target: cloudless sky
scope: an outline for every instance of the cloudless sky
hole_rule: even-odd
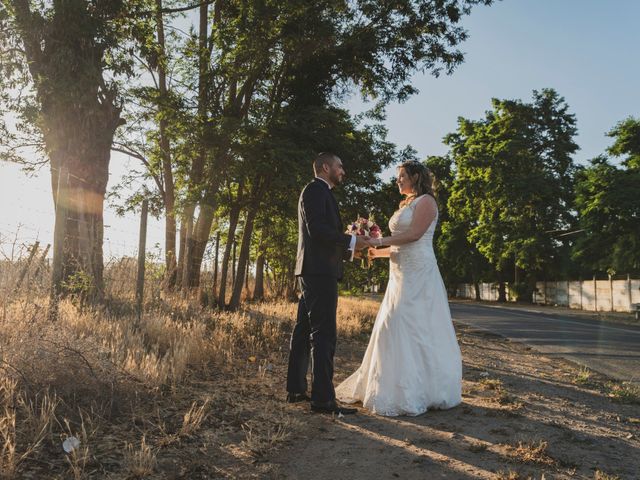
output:
[[[574,157],[577,162],[583,163],[603,152],[612,140],[604,134],[618,122],[629,116],[640,116],[640,64],[637,53],[640,46],[640,0],[505,0],[488,7],[477,7],[463,21],[470,37],[460,48],[465,54],[465,62],[450,76],[442,75],[438,78],[420,74],[414,76],[414,84],[421,92],[406,103],[391,105],[387,121],[390,140],[399,145],[411,144],[421,157],[447,153],[441,139],[448,133],[456,130],[458,116],[479,120],[490,107],[491,98],[532,100],[533,89],[553,88],[564,98],[577,119],[578,135],[576,141],[581,149]],[[360,101],[353,100],[353,107],[360,108]]]
[[[637,53],[640,42],[640,0],[506,0],[487,7],[477,7],[462,22],[471,37],[459,47],[465,52],[465,61],[451,76],[443,75],[438,78],[420,74],[415,75],[414,84],[421,92],[404,103],[389,106],[386,124],[389,130],[388,139],[401,147],[412,145],[421,157],[447,153],[441,138],[456,129],[457,117],[480,119],[490,107],[491,97],[530,100],[534,89],[553,88],[564,98],[577,119],[578,135],[576,140],[581,148],[574,157],[579,164],[605,152],[612,140],[604,135],[618,122],[629,116],[640,117],[640,64]],[[27,178],[16,165],[0,163],[0,254],[11,255],[11,243],[29,243],[38,238],[43,243],[51,242],[54,220],[48,168],[34,178]],[[105,255],[109,257],[136,253],[139,220],[134,214],[119,219],[108,207],[105,216]],[[135,160],[119,155],[112,155],[110,187],[130,168],[137,165]],[[149,249],[163,242],[163,223],[151,221],[147,243]],[[362,110],[362,103],[356,95],[347,105],[355,112]]]

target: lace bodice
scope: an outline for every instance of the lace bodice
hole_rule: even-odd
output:
[[[436,261],[433,246],[433,238],[438,219],[438,215],[436,211],[436,216],[422,237],[415,241],[399,246],[391,246],[390,255],[391,268],[396,267],[402,269],[406,267],[417,266]],[[406,231],[410,227],[417,202],[422,196],[415,199],[410,203],[396,211],[389,220],[389,228],[393,236]]]

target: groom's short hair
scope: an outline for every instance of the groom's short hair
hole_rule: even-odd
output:
[[[332,165],[336,161],[337,157],[336,155],[330,152],[321,152],[317,154],[317,155],[313,163],[314,174],[318,174],[322,172],[322,168],[324,164]]]

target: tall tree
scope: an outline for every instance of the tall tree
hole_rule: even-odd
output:
[[[457,177],[453,184],[449,205],[450,215],[468,227],[467,239],[488,260],[495,270],[501,285],[500,300],[506,300],[504,283],[510,276],[507,268],[514,268],[517,276],[514,287],[519,298],[531,299],[536,274],[555,263],[559,244],[555,234],[565,230],[575,223],[571,210],[573,194],[572,183],[575,168],[571,156],[578,148],[573,139],[576,132],[574,115],[570,113],[564,99],[550,88],[533,93],[533,102],[529,104],[511,100],[492,100],[493,108],[481,122],[460,119],[457,133],[447,138],[456,165]]]
[[[130,73],[130,59],[120,54],[136,24],[127,19],[134,17],[140,2],[70,0],[49,2],[32,2],[28,0],[3,0],[0,17],[3,47],[0,53],[0,86],[4,107],[17,115],[20,131],[7,140],[12,153],[24,140],[25,132],[33,134],[29,143],[42,145],[50,166],[53,198],[57,210],[54,246],[54,293],[64,293],[64,285],[74,285],[73,277],[80,274],[87,279],[91,296],[100,297],[103,286],[103,206],[107,183],[111,147],[115,131],[122,123],[117,77]]]
[[[576,181],[576,205],[580,220],[579,224],[584,233],[578,237],[574,246],[573,255],[585,271],[636,273],[640,271],[640,119],[628,118],[615,126],[608,134],[616,140],[608,150],[609,155],[623,158],[621,166],[615,166],[604,155],[593,159],[590,166],[579,171]]]

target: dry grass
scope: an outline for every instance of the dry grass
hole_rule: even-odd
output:
[[[45,268],[36,279],[29,272],[21,289],[14,288],[24,264],[7,263],[0,272],[0,478],[16,478],[49,465],[46,475],[56,478],[87,478],[99,471],[124,472],[127,479],[154,475],[157,451],[178,448],[182,440],[200,438],[214,425],[227,425],[222,430],[231,432],[228,440],[250,455],[262,455],[284,442],[296,424],[280,405],[272,405],[263,411],[253,412],[255,404],[236,405],[227,398],[225,407],[213,412],[213,398],[221,398],[215,388],[230,388],[224,377],[234,377],[234,387],[243,389],[246,382],[271,383],[274,364],[281,365],[287,353],[283,348],[283,339],[289,334],[296,309],[296,304],[281,302],[263,303],[238,312],[219,312],[204,308],[195,299],[160,296],[159,278],[152,278],[147,290],[145,312],[138,323],[133,305],[133,285],[132,263],[124,260],[111,265],[106,274],[108,295],[113,299],[101,308],[87,308],[69,300],[60,303],[57,323],[48,320],[48,288]],[[80,446],[67,454],[60,454],[62,441],[70,435],[80,439]],[[243,390],[249,400],[260,392]],[[202,392],[193,388],[204,381],[208,384]],[[225,416],[232,416],[231,424]]]
[[[610,475],[599,470],[596,470],[594,474],[594,480],[620,480],[620,477],[615,475]]]
[[[491,392],[492,396],[490,397],[491,401],[511,411],[517,410],[523,407],[524,403],[515,396],[508,392],[500,379],[488,378],[483,378],[478,383],[483,389]]]
[[[339,301],[337,314],[338,318],[338,330],[340,338],[344,338],[366,334],[370,332],[376,317],[379,307],[379,301],[375,299],[358,298],[348,297],[340,297]]]
[[[183,437],[187,437],[192,435],[199,430],[207,416],[207,410],[209,405],[209,401],[207,398],[202,405],[198,406],[197,402],[193,402],[190,408],[185,414],[183,418],[183,422],[178,435]]]
[[[6,377],[0,377],[0,478],[13,478],[19,470],[22,463],[37,454],[45,440],[51,433],[52,424],[56,421],[55,412],[59,402],[56,396],[46,393],[31,400],[27,399],[25,393],[17,388],[17,381]]]
[[[298,305],[286,301],[251,305],[238,312],[220,312],[202,307],[197,298],[168,297],[161,293],[158,278],[150,278],[144,313],[138,325],[133,305],[133,278],[130,261],[111,264],[106,276],[110,301],[100,309],[81,308],[70,300],[61,303],[59,321],[52,325],[47,319],[47,281],[29,276],[20,290],[11,287],[21,269],[11,266],[0,271],[0,478],[201,478],[212,473],[218,478],[270,478],[261,468],[268,464],[267,459],[301,430],[308,420],[303,406],[292,407],[282,402],[288,338]],[[516,469],[498,473],[496,478],[523,480],[535,469],[560,469],[563,464],[547,454],[547,442],[540,440],[506,444],[502,435],[491,445],[485,442],[470,442],[467,454],[485,458],[501,452],[500,468],[522,462]],[[473,420],[484,409],[491,420],[511,418],[505,414],[524,405],[509,389],[528,402],[525,416],[534,402],[508,376],[492,370],[491,377],[466,382],[468,392],[471,385],[478,408],[468,409]],[[338,309],[338,335],[349,345],[364,345],[380,303],[374,299],[340,298]],[[637,402],[637,391],[625,384],[601,385],[613,401]],[[67,455],[61,451],[61,444],[69,435],[79,439],[79,447]],[[556,446],[554,437],[532,433],[532,438],[544,438]],[[615,479],[598,471],[595,479]],[[478,372],[489,369],[479,361]]]
[[[242,429],[245,434],[245,439],[241,444],[254,455],[258,457],[266,454],[288,439],[292,430],[298,428],[299,424],[296,420],[287,415],[280,405],[272,404],[265,407],[263,414],[249,420],[242,425]]]
[[[592,378],[592,374],[591,370],[586,367],[582,367],[576,376],[573,382],[579,385],[588,385],[590,382]]]
[[[522,480],[522,479],[521,475],[517,472],[512,470],[505,471],[501,470],[496,473],[496,480]]]
[[[608,389],[608,396],[615,401],[628,404],[640,404],[640,386],[637,385],[630,382],[621,382],[619,383],[610,383],[607,385]]]
[[[68,472],[74,480],[80,480],[88,477],[87,466],[90,459],[90,452],[89,448],[90,438],[94,436],[96,431],[88,420],[86,421],[82,414],[80,418],[80,423],[78,427],[74,427],[69,419],[64,419],[64,425],[66,434],[64,435],[66,439],[75,439],[79,443],[64,456],[68,466]]]
[[[515,446],[511,445],[507,445],[507,450],[510,456],[518,461],[525,463],[533,463],[551,465],[556,461],[547,454],[548,443],[543,440],[535,440],[533,441],[519,441]]]
[[[157,462],[156,455],[146,441],[145,437],[143,436],[140,442],[139,448],[135,448],[132,444],[127,443],[124,456],[124,467],[128,474],[129,478],[143,478],[153,473],[156,467]]]

